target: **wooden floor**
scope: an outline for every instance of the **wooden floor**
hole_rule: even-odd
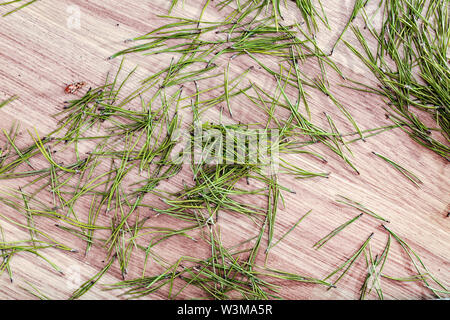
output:
[[[320,250],[313,250],[313,244],[338,226],[358,214],[357,210],[336,203],[337,195],[348,196],[390,220],[389,227],[410,244],[433,274],[445,284],[450,285],[450,218],[446,218],[450,208],[450,177],[448,162],[413,142],[405,133],[397,129],[352,144],[353,161],[360,172],[358,176],[341,160],[324,148],[316,147],[328,160],[327,165],[308,157],[289,157],[299,166],[332,173],[329,179],[314,179],[296,180],[289,176],[281,176],[280,182],[297,193],[285,194],[286,206],[278,215],[275,237],[280,238],[306,211],[314,210],[282,243],[273,249],[268,261],[269,266],[298,274],[322,278],[342,263],[374,232],[370,247],[375,254],[381,254],[388,236],[378,221],[366,216],[346,229]],[[18,142],[22,147],[31,141],[25,129],[37,128],[42,135],[53,130],[57,122],[50,116],[61,110],[67,97],[64,92],[65,84],[85,80],[90,87],[102,85],[107,73],[117,69],[120,59],[107,60],[110,55],[126,47],[124,40],[145,33],[162,24],[164,20],[155,16],[167,13],[168,0],[117,1],[109,0],[42,0],[26,9],[0,20],[0,101],[15,94],[21,97],[0,111],[0,128],[8,130],[14,121],[20,121],[22,134]],[[29,288],[28,281],[52,299],[67,299],[78,285],[90,278],[104,266],[105,253],[103,248],[94,248],[86,258],[83,254],[83,244],[74,238],[69,241],[80,248],[80,253],[66,253],[55,250],[45,254],[63,270],[63,274],[56,272],[41,260],[27,254],[17,255],[11,263],[14,282],[4,273],[0,278],[0,299],[34,299],[24,288]],[[367,268],[362,257],[336,288],[328,291],[323,287],[279,281],[285,299],[357,299]],[[339,87],[343,80],[337,74],[330,72],[329,79],[336,97],[346,106],[363,130],[389,124],[384,115],[384,103],[379,97]],[[347,21],[353,6],[353,0],[326,0],[325,8],[333,31],[322,31],[317,37],[324,47],[333,43]],[[432,299],[430,292],[419,282],[397,282],[382,278],[381,283],[386,299]],[[373,82],[364,66],[340,43],[332,57],[347,77],[367,83]],[[208,257],[208,249],[175,237],[159,246],[160,254],[173,262],[183,255]],[[324,110],[333,117],[344,133],[351,131],[343,116],[327,97],[316,92],[310,92],[312,118],[321,123]],[[225,244],[232,245],[258,229],[249,222],[237,220],[231,215],[223,215],[222,233]],[[398,243],[394,242],[384,273],[394,277],[407,277],[414,274],[414,267]],[[140,80],[168,63],[158,56],[128,55],[125,66],[128,70],[139,64],[135,79]],[[114,266],[82,299],[117,299],[118,291],[104,291],[102,285],[122,280],[118,266]],[[419,188],[380,159],[372,155],[372,151],[387,155],[419,176],[424,184]],[[243,123],[258,121],[259,113],[243,102],[233,99],[233,109]],[[176,8],[172,15],[199,16],[204,0],[186,0],[185,8]],[[8,242],[25,237],[28,233],[0,219]],[[127,279],[141,276],[143,257],[136,254],[130,266]],[[270,82],[262,70],[255,68],[246,78],[268,87]],[[81,29],[69,28],[68,21],[73,13],[71,5],[80,8]],[[252,62],[237,59],[231,67],[234,74],[247,69]],[[56,237],[66,236],[51,223],[43,222],[41,227]],[[182,177],[162,187],[172,191],[182,185]],[[16,187],[17,181],[0,181],[0,188]],[[220,13],[208,9],[204,19],[216,19]],[[0,206],[1,213],[14,218],[15,212]],[[145,298],[165,299],[164,291]],[[195,297],[198,292],[186,291],[184,298]],[[344,38],[354,43],[350,31]],[[146,274],[155,274],[151,264]],[[226,67],[226,61],[219,61],[220,68]],[[0,7],[0,14],[7,9]]]

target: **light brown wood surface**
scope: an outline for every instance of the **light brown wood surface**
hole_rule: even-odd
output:
[[[367,216],[347,228],[320,250],[313,250],[313,244],[341,224],[358,214],[358,210],[336,204],[337,194],[356,200],[391,221],[389,227],[409,243],[434,275],[450,286],[450,259],[449,177],[448,162],[413,142],[405,133],[397,129],[352,144],[353,160],[361,174],[357,175],[340,159],[323,147],[313,147],[328,159],[327,165],[310,157],[289,156],[298,166],[331,173],[330,178],[297,180],[287,175],[280,175],[280,183],[294,190],[297,194],[284,194],[287,206],[279,211],[274,238],[280,238],[307,210],[314,210],[282,243],[273,249],[268,261],[268,266],[298,274],[322,278],[347,259],[371,233],[376,233],[370,244],[375,255],[381,253],[388,237],[379,222]],[[121,59],[107,60],[110,55],[126,47],[123,40],[145,33],[165,22],[155,15],[167,13],[168,1],[95,0],[89,1],[43,0],[13,15],[0,19],[0,101],[14,94],[21,97],[0,111],[0,127],[8,130],[14,121],[20,121],[22,132],[17,144],[24,146],[31,141],[25,129],[37,128],[42,135],[54,129],[57,121],[50,116],[61,110],[67,97],[64,92],[65,84],[83,80],[93,87],[103,84],[107,72],[114,72]],[[43,229],[80,249],[80,254],[46,250],[46,255],[63,270],[64,274],[57,273],[41,260],[27,254],[17,255],[11,263],[14,282],[10,283],[5,273],[0,277],[0,299],[33,299],[32,295],[24,289],[27,280],[52,299],[67,299],[74,290],[73,277],[79,271],[82,283],[104,267],[105,249],[95,248],[85,257],[83,253],[84,243],[58,230],[51,221],[38,221]],[[329,79],[336,97],[346,106],[363,130],[391,124],[384,116],[384,103],[379,97],[339,87],[343,80],[336,74],[330,71]],[[285,299],[356,299],[367,271],[364,259],[360,258],[337,288],[327,291],[324,287],[279,281]],[[336,40],[352,9],[353,1],[332,0],[324,4],[333,31],[322,31],[317,38],[325,46]],[[382,287],[386,299],[410,299],[433,298],[422,283],[410,282],[400,283],[382,278]],[[325,126],[324,111],[331,115],[343,132],[352,132],[345,118],[326,96],[310,90],[311,110],[315,121]],[[183,255],[208,257],[208,248],[176,237],[158,246],[159,253],[171,262]],[[374,83],[368,71],[341,43],[332,57],[345,75],[366,83]],[[224,214],[221,227],[225,245],[233,245],[259,229],[249,221],[237,218],[232,214]],[[384,273],[396,277],[406,277],[415,274],[414,267],[398,243],[394,242]],[[128,55],[125,66],[128,71],[139,64],[135,82],[167,64],[167,57]],[[104,291],[102,285],[122,280],[118,266],[114,266],[82,299],[117,299],[118,291]],[[242,122],[262,122],[261,112],[246,101],[232,100],[234,111]],[[372,151],[387,155],[419,176],[423,183],[419,188],[380,159],[372,155]],[[205,1],[187,0],[184,8],[178,7],[172,15],[198,16]],[[66,9],[71,5],[78,5],[81,11],[81,30],[69,29],[67,24],[70,14]],[[256,68],[246,77],[270,90],[274,85],[261,69]],[[142,274],[143,255],[137,253],[133,258],[126,278],[131,279]],[[1,220],[8,241],[27,236],[27,232]],[[250,60],[238,59],[230,66],[233,73],[241,72],[253,64]],[[182,186],[183,174],[161,188],[172,191]],[[150,223],[161,225],[172,223],[164,217],[152,217]],[[219,13],[213,9],[206,11],[205,20],[218,19]],[[0,181],[0,188],[17,187],[17,181]],[[11,217],[17,214],[8,208],[0,206],[1,213]],[[166,297],[163,291],[145,298],[162,299]],[[189,289],[182,298],[196,297],[198,293]],[[151,264],[146,274],[156,274],[156,266]],[[350,30],[344,38],[355,44]],[[108,216],[104,212],[100,222],[108,223]],[[217,62],[222,69],[227,65],[225,60]],[[295,10],[291,10],[291,18],[299,18]],[[265,199],[254,200],[263,206]],[[7,11],[0,7],[0,13]]]

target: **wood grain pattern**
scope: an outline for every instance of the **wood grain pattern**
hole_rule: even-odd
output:
[[[313,213],[278,246],[273,249],[267,264],[272,267],[300,274],[321,278],[336,268],[373,232],[372,251],[381,253],[387,237],[379,222],[366,216],[350,226],[320,250],[313,250],[313,244],[336,227],[358,214],[356,210],[337,204],[335,200],[338,194],[350,197],[390,220],[390,227],[413,247],[433,273],[446,284],[450,284],[450,218],[446,217],[450,207],[448,162],[416,144],[402,130],[396,129],[353,144],[354,163],[360,171],[359,176],[324,147],[313,147],[328,159],[327,165],[308,157],[289,156],[299,166],[332,173],[330,178],[297,180],[283,174],[279,181],[297,194],[285,194],[286,206],[278,215],[275,237],[280,237],[306,212],[313,208]],[[127,47],[122,41],[149,31],[163,22],[157,15],[167,13],[168,1],[96,0],[92,1],[45,0],[0,21],[0,100],[16,94],[21,97],[0,111],[0,127],[8,130],[13,121],[20,120],[22,131],[18,144],[23,147],[30,140],[25,129],[36,127],[40,133],[50,132],[56,125],[56,120],[50,116],[61,110],[67,97],[64,92],[65,84],[85,80],[89,86],[101,86],[108,71],[114,72],[120,60],[106,60],[112,54]],[[105,250],[95,247],[86,257],[81,253],[68,254],[55,250],[46,252],[48,258],[57,263],[65,273],[60,275],[39,259],[26,254],[17,255],[12,263],[14,283],[4,274],[0,278],[0,299],[29,299],[34,297],[23,289],[27,280],[53,299],[67,299],[75,289],[73,276],[79,273],[81,281],[86,281],[104,266]],[[334,85],[344,82],[336,73],[329,73],[329,79],[336,97],[343,102],[363,130],[391,123],[384,117],[383,102],[380,98]],[[361,258],[337,288],[328,291],[321,287],[283,282],[282,296],[287,299],[356,299],[367,271]],[[352,9],[353,1],[326,1],[325,7],[333,32],[323,30],[318,36],[319,42],[330,43],[336,40]],[[173,238],[158,246],[160,254],[173,262],[183,255],[207,257],[209,248],[178,238]],[[234,245],[258,229],[250,222],[226,213],[222,215],[221,226],[225,245]],[[419,283],[398,283],[383,279],[382,284],[387,299],[408,299],[431,298],[430,292]],[[362,65],[341,43],[333,56],[343,73],[356,80],[368,83],[374,81]],[[320,123],[324,111],[331,115],[343,132],[350,132],[351,128],[337,108],[324,95],[311,91],[310,101],[314,120]],[[403,277],[414,274],[413,266],[398,244],[394,243],[384,272],[393,276]],[[136,55],[127,56],[126,69],[139,65],[134,82],[168,64],[164,57]],[[372,155],[372,150],[387,155],[419,176],[424,184],[419,189],[380,159]],[[233,100],[233,109],[243,123],[260,121],[260,112],[248,102]],[[50,220],[38,220],[39,227],[83,250],[83,243],[56,229]],[[190,0],[183,8],[177,8],[173,15],[198,16],[204,1]],[[74,30],[67,27],[69,5],[77,5],[81,10],[81,30]],[[117,291],[103,291],[98,284],[83,299],[117,299]],[[25,238],[27,232],[1,220],[7,240]],[[127,279],[142,275],[143,255],[136,254],[131,262]],[[270,88],[272,81],[262,70],[256,68],[248,76],[249,80]],[[100,281],[106,284],[122,280],[118,266],[114,266]],[[251,66],[252,62],[243,58],[233,64],[231,72],[237,74]],[[183,174],[160,187],[167,190],[179,188],[187,177]],[[151,223],[162,225],[173,223],[168,218],[151,216]],[[208,10],[204,19],[217,19],[218,11]],[[17,181],[0,181],[0,187],[16,187]],[[1,213],[13,217],[16,213],[0,206]],[[164,291],[145,298],[164,299]],[[183,298],[195,297],[198,293],[190,289]],[[154,274],[159,270],[153,263],[147,273]],[[99,223],[108,223],[109,216],[103,214]],[[305,72],[314,71],[317,66],[305,66]],[[218,61],[220,68],[226,67],[226,61]],[[296,19],[295,10],[290,10],[291,18]],[[218,110],[211,110],[211,117],[217,116]],[[252,200],[264,205],[264,199]]]

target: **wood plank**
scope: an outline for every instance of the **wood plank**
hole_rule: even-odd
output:
[[[450,242],[449,195],[450,183],[448,165],[443,159],[413,142],[402,130],[396,129],[351,145],[354,163],[361,173],[357,175],[344,163],[324,147],[313,147],[328,159],[327,165],[308,156],[290,157],[297,165],[331,173],[330,178],[298,180],[286,175],[281,176],[280,183],[293,190],[295,194],[285,193],[286,206],[278,215],[275,238],[280,238],[306,211],[314,210],[283,242],[272,250],[268,262],[271,267],[309,276],[321,278],[332,271],[355,251],[371,233],[375,233],[371,245],[374,253],[380,254],[388,237],[378,222],[367,216],[346,229],[320,250],[313,250],[313,244],[342,223],[357,215],[358,211],[336,203],[337,194],[350,197],[390,220],[389,226],[413,247],[433,273],[446,284],[450,284],[449,262]],[[42,136],[56,127],[56,120],[50,116],[61,110],[67,97],[64,91],[65,84],[82,80],[94,87],[102,84],[107,72],[115,71],[121,59],[107,60],[110,55],[128,46],[122,41],[147,32],[166,21],[156,16],[167,13],[168,1],[115,1],[47,0],[0,20],[0,101],[14,94],[21,97],[0,111],[1,128],[8,129],[14,121],[21,121],[21,135],[17,143],[22,147],[31,141],[25,129],[36,128]],[[85,257],[83,243],[56,228],[49,219],[38,219],[39,228],[81,250],[77,254],[51,250],[45,254],[65,272],[59,274],[42,261],[28,254],[20,254],[11,262],[15,282],[11,283],[5,273],[0,278],[0,299],[23,299],[34,298],[22,287],[28,287],[25,281],[33,284],[50,297],[56,299],[67,299],[80,282],[86,281],[104,266],[105,252],[104,248],[95,248]],[[367,272],[364,261],[360,259],[351,271],[339,284],[338,288],[328,291],[322,287],[279,281],[285,299],[358,299],[361,284]],[[329,79],[337,98],[344,103],[363,130],[389,124],[384,116],[383,103],[379,97],[350,90],[336,85],[344,82],[336,73],[330,72]],[[322,30],[317,36],[325,45],[335,41],[347,20],[354,1],[326,1],[325,8],[333,31]],[[259,229],[249,221],[226,213],[221,216],[221,227],[225,245],[233,245]],[[182,255],[208,257],[208,247],[174,237],[158,246],[159,254],[174,262]],[[342,114],[324,95],[311,91],[312,118],[325,126],[324,111],[331,115],[343,132],[353,131]],[[432,298],[430,292],[419,283],[397,283],[382,278],[383,293],[387,299]],[[343,73],[356,80],[373,83],[373,79],[358,60],[340,43],[333,56]],[[125,90],[132,91],[132,84],[168,64],[167,57],[134,55],[127,56],[125,70],[140,65],[135,78]],[[388,275],[403,277],[414,274],[413,266],[397,243],[393,244],[385,271]],[[418,188],[381,160],[371,154],[372,150],[388,156],[419,176],[424,185]],[[243,123],[261,121],[261,113],[247,101],[233,100],[233,109]],[[204,1],[192,0],[174,11],[173,15],[198,16]],[[81,9],[81,30],[69,29],[66,22],[70,15],[66,9],[74,4]],[[273,79],[256,67],[247,78],[269,89],[274,88]],[[83,299],[117,299],[118,291],[105,291],[97,284]],[[1,224],[9,241],[26,237],[27,232],[1,220]],[[142,275],[143,254],[134,254],[126,279]],[[182,180],[190,181],[189,175],[185,172],[160,187],[172,191],[182,186]],[[114,265],[100,282],[108,284],[123,280],[118,267]],[[255,63],[244,57],[233,62],[231,74],[238,74]],[[173,220],[148,212],[140,212],[151,217],[151,222],[160,225],[172,224]],[[17,187],[18,181],[0,181],[0,188]],[[218,19],[220,12],[208,10],[204,19]],[[9,208],[0,207],[2,214],[12,217],[18,214]],[[166,299],[165,290],[144,298]],[[183,298],[195,297],[199,292],[189,289],[184,293]],[[103,212],[99,223],[109,224],[109,215]],[[85,216],[90,204],[84,202],[84,209],[80,208],[78,213]],[[146,274],[155,274],[158,269],[153,262]],[[305,72],[314,72],[318,66],[305,66]],[[217,62],[222,70],[226,67],[227,61],[223,59]],[[299,19],[294,10],[290,10],[290,19]],[[219,110],[211,110],[211,118],[217,117]],[[255,202],[264,205],[264,198]],[[39,200],[50,202],[50,197]],[[352,40],[348,33],[344,39]]]

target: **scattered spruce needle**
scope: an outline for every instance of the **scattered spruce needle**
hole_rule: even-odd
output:
[[[313,210],[310,210],[304,215],[281,237],[280,238],[279,240],[272,245],[271,244],[271,248],[275,247],[277,245],[282,241],[298,226]]]
[[[7,16],[16,12],[34,3],[39,0],[32,0],[27,2],[27,0],[11,0],[13,1],[8,1],[0,3],[0,6],[9,5],[9,4],[18,3],[21,5],[12,10],[7,12],[8,13],[3,14],[3,17]]]
[[[419,256],[406,242],[390,229],[383,224],[383,227],[401,246],[410,259],[414,266],[417,272],[416,276],[420,276],[426,274],[430,277],[430,279],[434,281],[441,289],[433,289],[425,278],[422,279],[424,285],[432,291],[434,295],[435,295],[439,298],[441,298],[440,294],[442,289],[446,294],[448,291],[447,287],[438,280],[428,269],[423,262]]]
[[[11,97],[6,100],[0,102],[0,109],[5,106],[9,103],[17,99],[19,97],[15,96],[13,96]]]
[[[339,199],[336,199],[337,202],[354,208],[376,219],[389,223],[389,221],[382,217],[377,214],[360,203],[350,199],[341,195],[337,195]]]
[[[323,246],[330,240],[348,226],[362,217],[363,214],[361,212],[361,214],[346,222],[331,232],[323,238],[314,244],[313,246],[315,249],[319,249]]]
[[[422,182],[416,175],[411,172],[400,165],[380,154],[375,152],[372,152],[373,154],[382,159],[388,163],[396,169],[417,186],[419,187]]]
[[[327,276],[324,280],[325,281],[329,279],[339,272],[342,271],[341,275],[333,282],[333,285],[336,285],[347,273],[353,265],[355,262],[361,255],[364,251],[368,245],[374,234],[372,233],[359,249],[345,262],[341,265],[335,270]]]
[[[68,299],[71,300],[76,300],[80,298],[90,290],[102,277],[105,273],[109,270],[116,259],[116,256],[112,256],[111,258],[104,268],[100,271],[97,274],[80,286],[80,288],[73,292],[72,296]]]

